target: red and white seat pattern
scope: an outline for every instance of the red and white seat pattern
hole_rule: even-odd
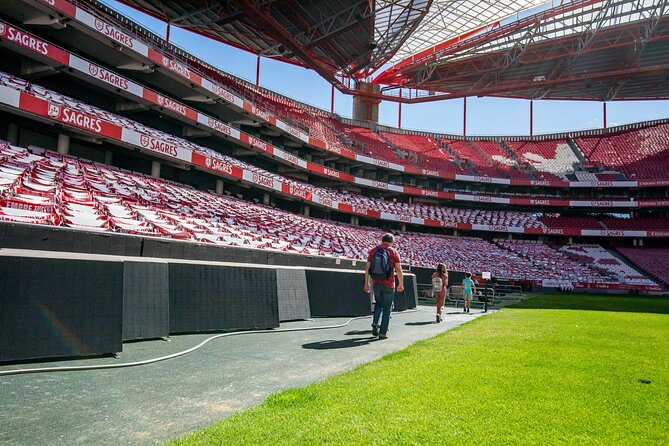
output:
[[[520,161],[530,164],[539,173],[546,173],[553,174],[549,176],[535,175],[540,179],[555,179],[556,176],[565,181],[567,174],[574,172],[574,166],[579,164],[579,159],[565,140],[547,140],[545,141],[505,141],[506,145],[514,152]]]
[[[669,259],[669,248],[648,248],[626,247],[622,247],[617,250],[634,264],[662,282],[666,285],[669,285],[669,262],[666,260]]]
[[[622,261],[610,252],[599,245],[569,245],[561,247],[560,251],[570,257],[604,271],[616,279],[617,283],[633,284],[638,285],[656,285],[656,283],[641,274],[633,268]]]
[[[543,216],[538,218],[547,228],[576,228],[597,230],[601,230],[605,229],[596,218],[588,216],[559,216],[555,217],[551,216]]]
[[[635,129],[611,135],[575,138],[576,143],[588,159],[593,162],[598,162],[606,166],[624,172],[631,179],[669,179],[669,124],[660,124],[639,129]]]
[[[196,241],[222,245],[361,259],[365,259],[369,249],[377,243],[382,234],[381,230],[324,221],[297,215],[230,197],[222,197],[181,185],[46,151],[38,155],[27,150],[4,144],[0,145],[0,177],[3,187],[0,203],[0,220],[21,223],[60,225],[78,229],[104,231]],[[432,267],[441,261],[458,270],[489,271],[499,278],[540,280],[544,278],[589,281],[603,280],[596,271],[572,266],[555,269],[555,252],[545,245],[535,243],[533,256],[524,255],[504,242],[497,245],[474,237],[451,237],[406,232],[397,237],[397,246],[404,260],[414,265]],[[514,218],[514,213],[450,209],[448,215],[459,221],[506,221]],[[434,206],[414,205],[417,211],[427,216],[437,215]],[[561,266],[568,265],[561,259]]]
[[[652,218],[645,217],[627,218],[603,217],[602,222],[608,229],[613,230],[640,231],[640,230],[661,231],[665,231],[669,230],[669,218],[654,217]]]
[[[497,239],[497,244],[506,249],[515,253],[536,267],[536,270],[539,274],[531,278],[536,280],[553,279],[593,283],[602,283],[611,282],[611,278],[607,275],[602,274],[598,271],[588,267],[585,262],[570,259],[568,256],[538,241]]]

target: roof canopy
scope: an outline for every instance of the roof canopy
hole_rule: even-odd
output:
[[[368,95],[351,89],[343,83],[343,76],[359,80],[368,78],[381,67],[386,68],[373,82],[388,86],[382,98],[407,102],[417,102],[476,95],[536,98],[596,99],[601,100],[669,97],[667,82],[669,62],[669,28],[666,17],[669,2],[662,0],[510,0],[312,0],[306,1],[258,0],[120,0],[126,4],[180,27],[264,56],[276,58],[313,69],[343,92]],[[407,88],[416,90],[410,98],[394,95],[392,89]]]

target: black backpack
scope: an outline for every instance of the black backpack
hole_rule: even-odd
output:
[[[390,259],[390,253],[388,249],[378,246],[372,257],[370,264],[369,273],[373,280],[381,280],[389,278],[392,271],[392,267]]]

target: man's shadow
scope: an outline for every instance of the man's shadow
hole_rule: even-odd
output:
[[[376,340],[378,338],[372,337],[368,337],[366,338],[355,338],[340,340],[326,340],[303,344],[302,347],[306,349],[322,350],[347,348],[356,347],[367,345],[371,342]]]

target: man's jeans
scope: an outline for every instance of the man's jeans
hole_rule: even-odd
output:
[[[395,289],[387,287],[381,284],[377,284],[373,285],[375,304],[373,316],[373,324],[378,325],[382,313],[383,315],[382,321],[380,327],[380,335],[386,335],[387,333],[392,305],[395,295]]]

